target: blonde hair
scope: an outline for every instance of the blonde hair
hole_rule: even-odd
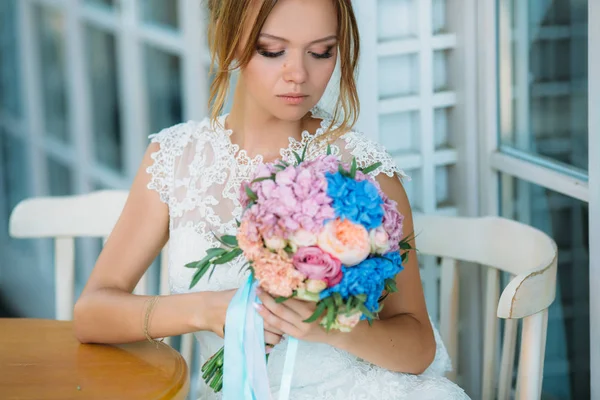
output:
[[[247,66],[254,54],[260,33],[268,17],[279,0],[263,0],[258,13],[250,6],[257,0],[208,0],[210,15],[208,34],[212,63],[217,68],[210,68],[214,78],[210,88],[210,116],[213,121],[217,121],[218,116],[222,113],[230,83],[230,75],[232,71]],[[356,72],[360,49],[359,34],[355,14],[350,0],[332,0],[336,6],[338,22],[338,40],[340,63],[339,97],[332,115],[332,120],[323,139],[332,142],[351,129],[357,121],[360,108],[356,82]],[[247,26],[252,26],[245,47],[236,59],[236,52],[242,41],[245,33],[243,29]],[[252,22],[249,18],[256,18]]]

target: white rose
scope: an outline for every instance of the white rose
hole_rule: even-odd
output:
[[[378,227],[378,228],[371,230],[369,235],[370,239],[371,253],[382,254],[386,253],[390,249],[389,236],[383,227]]]
[[[316,245],[317,241],[317,236],[313,233],[304,229],[298,229],[289,239],[292,249],[296,249],[299,247],[307,247]]]
[[[268,249],[275,251],[277,251],[285,248],[287,244],[285,240],[279,237],[274,236],[265,240],[265,244]]]
[[[319,293],[326,289],[327,287],[327,282],[321,280],[309,279],[306,282],[306,290],[313,293]]]

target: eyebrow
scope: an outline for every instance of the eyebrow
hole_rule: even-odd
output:
[[[288,40],[284,38],[265,33],[261,33],[260,36],[261,37],[272,39],[289,43],[289,40]],[[318,43],[325,42],[335,39],[337,40],[337,36],[335,35],[331,35],[329,36],[315,40],[309,43],[310,45]]]

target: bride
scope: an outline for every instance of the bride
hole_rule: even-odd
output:
[[[258,164],[280,158],[293,162],[292,152],[311,142],[309,157],[320,155],[329,143],[335,154],[345,159],[356,157],[360,167],[381,161],[382,165],[372,173],[388,196],[397,202],[404,219],[405,235],[413,230],[411,209],[401,181],[406,177],[383,148],[352,129],[359,110],[355,76],[359,52],[359,37],[351,0],[210,0],[209,44],[216,67],[211,90],[211,116],[203,121],[191,121],[163,130],[152,139],[130,191],[128,201],[74,309],[75,334],[82,343],[122,343],[194,332],[200,344],[203,362],[223,345],[225,313],[233,294],[246,278],[239,272],[242,260],[221,266],[210,279],[202,279],[191,292],[188,288],[194,271],[183,266],[204,256],[206,249],[219,245],[212,234],[234,234],[242,209],[237,197],[241,183],[248,179]],[[256,310],[265,320],[265,337],[270,355],[268,366],[272,394],[278,392],[288,335],[300,340],[291,391],[291,399],[467,399],[465,392],[442,376],[450,366],[448,355],[427,313],[416,256],[414,252],[397,279],[398,292],[388,297],[379,319],[370,326],[363,320],[351,333],[325,332],[318,323],[306,324],[301,316],[310,304],[294,299],[278,305],[266,294],[261,294],[262,305]],[[170,247],[169,269],[171,296],[133,296],[134,287],[168,240]],[[312,111],[324,93],[339,58],[340,64],[339,98],[331,118]],[[221,115],[232,70],[240,70],[230,113]],[[202,385],[200,399],[220,398]]]

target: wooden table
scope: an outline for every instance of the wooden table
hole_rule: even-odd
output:
[[[110,345],[80,344],[74,337],[71,322],[33,319],[0,319],[0,399],[56,400],[77,399],[142,399],[146,400],[163,399],[185,399],[188,392],[189,382],[187,365],[179,353],[167,345],[161,343],[157,345],[147,341],[124,345]]]

